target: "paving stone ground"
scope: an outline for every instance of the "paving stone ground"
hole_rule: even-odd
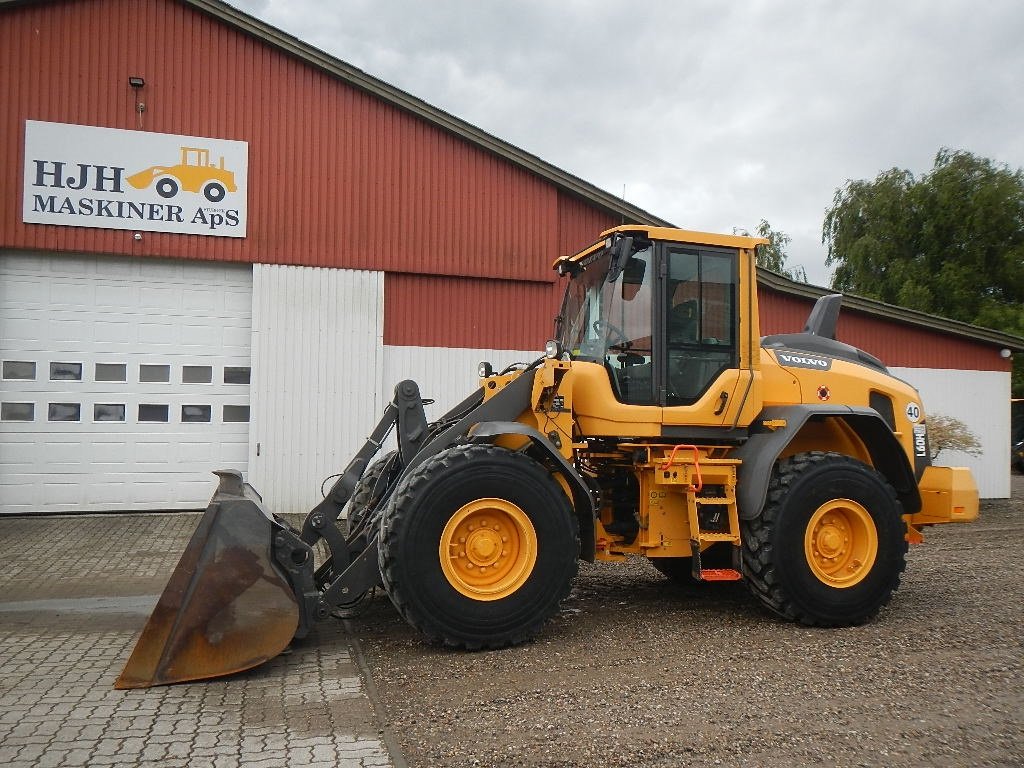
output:
[[[341,622],[323,623],[290,651],[257,669],[218,680],[120,692],[112,687],[149,613],[198,521],[198,514],[167,514],[0,518],[0,764],[14,768],[72,766],[178,766],[224,768],[239,766],[339,766],[350,768],[402,765],[401,755],[390,755],[356,661],[356,646]]]

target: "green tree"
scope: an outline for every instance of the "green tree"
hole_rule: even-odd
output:
[[[968,152],[943,149],[937,153],[933,169],[919,178],[907,170],[894,168],[880,174],[874,181],[849,181],[837,191],[823,224],[823,241],[827,246],[826,265],[836,266],[832,284],[835,289],[1018,335],[1024,335],[1024,172]],[[1014,392],[1024,393],[1024,362],[1019,355],[1014,369]]]
[[[766,244],[759,246],[756,251],[756,259],[757,265],[795,281],[807,282],[806,270],[802,266],[786,267],[788,256],[786,250],[792,238],[782,231],[773,230],[768,221],[762,218],[757,228],[757,235],[770,241]]]

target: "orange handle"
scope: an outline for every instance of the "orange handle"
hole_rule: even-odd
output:
[[[681,449],[689,449],[693,451],[693,461],[696,477],[696,484],[691,484],[689,490],[693,492],[698,492],[703,489],[703,484],[700,467],[699,458],[699,450],[695,445],[677,444],[673,448],[668,457],[660,468],[663,471],[669,469],[675,462],[677,452]]]

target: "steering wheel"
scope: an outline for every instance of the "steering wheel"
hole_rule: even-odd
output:
[[[598,320],[593,321],[593,328],[600,338],[602,335],[607,341],[611,341],[613,336],[622,342],[617,344],[608,343],[608,348],[628,349],[632,343],[621,329],[608,321]]]

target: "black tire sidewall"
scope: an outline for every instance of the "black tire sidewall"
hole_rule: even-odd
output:
[[[856,461],[836,456],[819,462],[796,476],[779,506],[772,542],[776,576],[799,613],[813,616],[816,622],[835,625],[858,623],[871,616],[886,602],[897,585],[905,563],[905,527],[901,518],[901,508],[891,488],[873,469]],[[863,580],[853,586],[840,588],[826,584],[814,575],[805,555],[804,543],[807,526],[813,515],[822,505],[836,499],[849,499],[862,505],[872,517],[878,537],[878,551],[871,570]]]
[[[396,455],[397,451],[390,451],[369,465],[354,487],[347,512],[347,519],[350,532],[362,522],[371,507],[376,503],[377,499],[372,496],[372,492],[378,480],[383,473],[389,461]]]
[[[176,196],[179,190],[179,186],[176,181],[167,177],[165,177],[158,180],[154,186],[158,195],[165,199],[170,199]]]
[[[205,186],[203,191],[204,195],[209,202],[218,203],[222,201],[226,196],[226,190],[224,186],[217,182],[210,182]]]
[[[405,508],[398,511],[390,507],[385,515],[385,545],[382,549],[382,571],[390,575],[399,592],[397,605],[404,616],[433,639],[468,647],[504,645],[524,640],[555,611],[577,570],[578,536],[566,495],[546,470],[525,456],[487,446],[489,451],[450,449],[436,456],[424,470],[426,481],[421,480],[411,499],[397,489],[391,505],[407,500]],[[499,498],[517,505],[529,518],[537,535],[537,556],[533,569],[523,585],[507,597],[495,600],[476,600],[460,593],[448,580],[440,565],[439,546],[442,532],[453,514],[467,503],[483,498]],[[445,453],[463,451],[461,460],[448,464]]]

